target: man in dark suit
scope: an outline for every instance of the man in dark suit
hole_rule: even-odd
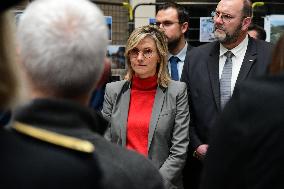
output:
[[[188,21],[189,23],[189,15],[187,10],[182,6],[173,2],[168,2],[163,4],[158,7],[158,11],[156,17],[156,25],[160,27],[165,33],[168,39],[168,48],[169,52],[168,59],[168,69],[172,79],[175,80],[180,80],[187,52],[191,50],[192,46],[185,40],[185,34],[188,30],[189,26]]]
[[[141,188],[164,188],[161,176],[156,168],[145,158],[133,152],[128,151],[106,141],[102,136],[106,122],[97,114],[87,107],[91,94],[102,75],[106,50],[108,42],[107,35],[107,29],[104,16],[97,6],[88,0],[41,0],[30,3],[21,18],[18,27],[18,34],[21,63],[30,93],[31,101],[16,110],[14,116],[15,120],[10,129],[11,137],[18,138],[10,142],[4,143],[1,139],[1,149],[4,149],[4,154],[0,156],[0,162],[6,162],[1,167],[2,174],[0,184],[0,188],[104,188],[108,189]]]
[[[202,168],[202,160],[206,154],[208,146],[208,140],[210,129],[214,123],[216,118],[232,95],[234,88],[245,80],[265,73],[270,60],[272,46],[266,42],[252,39],[247,33],[251,21],[252,9],[250,0],[221,0],[218,5],[213,15],[215,29],[214,33],[217,40],[218,41],[203,45],[190,51],[186,59],[181,80],[187,83],[189,94],[189,101],[191,117],[190,128],[190,140],[189,159],[185,171],[192,176],[187,179],[189,185],[193,184],[192,188],[197,188],[199,184],[200,173]]]
[[[284,67],[283,63],[284,57],[284,35],[282,35],[276,45],[273,55],[272,62],[269,67],[270,75],[245,82],[237,88],[230,102],[212,130],[212,135],[210,139],[210,145],[204,166],[202,189],[248,188],[265,189],[267,188],[280,189],[284,188],[283,177],[284,165],[283,161],[284,155],[284,150],[283,146],[284,138],[284,116],[283,118],[284,102],[283,98],[284,92]]]

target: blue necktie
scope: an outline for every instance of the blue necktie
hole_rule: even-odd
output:
[[[221,107],[222,111],[224,107],[231,97],[231,86],[232,68],[232,61],[233,53],[230,51],[228,51],[224,54],[227,58],[225,62],[221,77],[220,82],[220,93]]]
[[[176,81],[179,81],[179,77],[178,72],[177,65],[180,60],[178,57],[174,56],[173,56],[169,59],[171,66],[171,78]]]

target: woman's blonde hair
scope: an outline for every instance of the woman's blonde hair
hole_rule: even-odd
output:
[[[12,13],[8,11],[0,13],[0,65],[1,63],[0,72],[0,108],[1,110],[9,108],[14,105],[18,102],[19,94],[19,72],[18,68],[16,64],[16,56],[15,41],[14,37],[15,35],[15,31],[13,26],[15,23],[12,17]]]
[[[158,53],[160,60],[160,62],[158,62],[157,71],[157,75],[158,79],[157,81],[160,86],[167,87],[170,80],[169,73],[168,75],[167,62],[168,62],[167,58],[168,54],[167,39],[163,31],[160,30],[157,26],[151,25],[146,25],[148,26],[143,26],[136,29],[132,32],[127,42],[125,56],[127,60],[128,69],[127,72],[125,79],[130,81],[131,80],[134,73],[134,70],[132,69],[130,60],[129,56],[129,52],[133,49],[146,37],[151,37],[155,42]]]

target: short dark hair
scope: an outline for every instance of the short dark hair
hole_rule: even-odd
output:
[[[248,31],[250,31],[255,30],[257,33],[257,39],[264,40],[266,40],[266,34],[265,30],[261,27],[255,24],[251,24],[248,29]]]
[[[252,4],[250,0],[243,0],[243,15],[246,17],[252,17]]]
[[[176,9],[178,14],[178,18],[180,23],[189,22],[189,14],[187,10],[182,6],[176,3],[172,2],[167,2],[158,6],[158,11],[163,10],[167,10],[165,9],[171,8]]]

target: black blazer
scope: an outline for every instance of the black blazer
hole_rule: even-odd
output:
[[[188,88],[189,104],[191,117],[190,126],[190,146],[194,151],[199,145],[208,143],[208,133],[220,111],[219,70],[219,42],[213,42],[192,49],[188,54],[186,58],[181,79],[181,81],[186,82]],[[264,41],[256,40],[249,37],[249,41],[246,53],[235,85],[237,86],[245,80],[266,73],[267,66],[270,62],[272,48],[271,44]]]
[[[100,135],[103,131],[107,122],[101,117],[90,109],[70,100],[56,99],[37,99],[17,109],[14,115],[15,120],[19,122],[31,125],[35,129],[43,129],[47,131],[92,142],[95,148],[94,153],[84,153],[62,147],[51,142],[46,142],[37,139],[44,138],[41,134],[33,137],[26,134],[16,133],[16,130],[9,130],[11,134],[0,130],[0,147],[1,151],[0,160],[2,175],[0,181],[0,188],[89,188],[122,189],[126,188],[137,189],[163,189],[164,187],[161,176],[156,168],[146,158],[131,151],[129,151],[107,141]]]
[[[283,177],[284,165],[284,126],[284,74],[274,76],[269,76],[256,80],[244,82],[239,89],[235,89],[234,95],[221,115],[219,120],[212,130],[212,136],[209,142],[210,146],[204,164],[204,177],[201,189],[236,189],[245,188],[264,189],[268,188],[279,189],[284,189]]]
[[[35,188],[48,189],[59,189],[63,188],[74,189],[80,188],[81,189],[104,188],[101,181],[103,173],[97,158],[91,153],[86,153],[58,146],[29,137],[22,134],[0,128],[0,146],[1,154],[0,158],[1,170],[0,188],[7,188],[11,189],[22,188],[37,189]]]

